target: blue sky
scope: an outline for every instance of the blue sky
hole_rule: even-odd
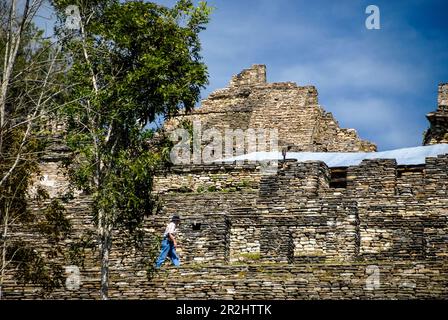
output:
[[[424,114],[437,108],[437,84],[448,80],[448,0],[369,1],[343,0],[336,1],[318,0],[309,1],[291,0],[208,0],[209,4],[215,8],[209,25],[202,35],[203,53],[210,75],[210,84],[203,93],[203,99],[212,91],[226,86],[232,75],[253,64],[267,64],[268,82],[294,81],[301,85],[315,85],[319,93],[319,102],[328,111],[333,113],[342,127],[355,128],[362,138],[377,143],[379,150],[421,145],[423,131],[429,126]],[[380,10],[381,30],[369,30],[365,29],[366,7],[371,4],[377,5]],[[157,1],[167,5],[173,4],[175,0]]]
[[[442,0],[372,0],[368,1],[360,0],[208,0],[209,5],[215,7],[209,24],[201,36],[204,60],[209,69],[210,84],[202,94],[203,99],[215,89],[226,87],[232,75],[253,64],[267,64],[268,82],[294,81],[300,85],[315,85],[319,93],[319,102],[327,111],[332,112],[342,127],[355,128],[361,137],[377,144],[379,150],[421,145],[423,131],[429,126],[424,114],[437,108],[437,84],[448,80],[448,0]],[[381,30],[369,30],[365,29],[366,7],[371,4],[378,5],[381,16]],[[176,0],[159,0],[158,3],[171,6]]]

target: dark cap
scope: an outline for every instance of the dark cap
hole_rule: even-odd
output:
[[[180,221],[180,219],[179,215],[174,215],[171,217],[171,221]]]

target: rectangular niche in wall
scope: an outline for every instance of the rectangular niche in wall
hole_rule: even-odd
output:
[[[412,166],[398,166],[397,169],[397,178],[400,178],[407,174],[419,174],[424,175],[425,165],[414,165]]]
[[[249,224],[243,225],[233,225],[230,230],[230,262],[252,260],[256,260],[260,259],[260,229],[256,227]]]
[[[347,188],[347,167],[336,167],[330,169],[331,173],[330,182],[329,184],[330,188]]]
[[[192,224],[192,230],[195,231],[200,231],[201,229],[201,223],[199,222],[194,221]]]

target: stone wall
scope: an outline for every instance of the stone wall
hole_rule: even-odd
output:
[[[402,262],[358,263],[342,264],[338,263],[314,264],[228,265],[213,265],[185,266],[180,269],[167,268],[156,276],[152,281],[148,281],[143,271],[139,271],[132,273],[112,272],[109,293],[110,299],[232,299],[247,300],[282,299],[441,299],[446,299],[448,295],[448,267],[446,263],[422,261]],[[82,270],[81,277],[82,281],[79,289],[69,290],[63,288],[56,290],[46,298],[69,299],[98,299],[100,278],[97,269]],[[36,298],[35,292],[37,288],[29,286],[16,286],[14,293],[10,290],[5,292],[5,298]]]
[[[278,129],[278,142],[280,148],[287,146],[296,151],[376,151],[376,145],[360,139],[354,129],[341,129],[335,119],[318,104],[317,91],[314,86],[299,86],[293,82],[277,83],[266,83],[266,67],[262,65],[255,65],[233,77],[228,87],[211,93],[207,99],[202,101],[200,109],[196,109],[190,114],[179,116],[169,121],[165,126],[169,131],[179,126],[182,121],[187,120],[191,122],[200,121],[203,131],[212,128],[216,129],[223,135],[227,129],[237,130],[258,129]]]
[[[331,169],[318,160],[301,163],[289,160],[280,163],[277,175],[261,175],[256,166],[248,163],[238,166],[184,166],[182,171],[175,167],[171,171],[160,173],[156,184],[164,208],[162,215],[150,216],[145,221],[146,241],[163,232],[170,215],[180,213],[182,217],[179,235],[179,251],[183,264],[179,272],[170,269],[170,277],[176,277],[176,291],[164,287],[164,272],[149,281],[141,261],[147,260],[147,253],[129,250],[116,234],[111,261],[111,296],[123,298],[176,298],[210,297],[233,298],[243,297],[262,298],[347,298],[352,297],[393,298],[406,297],[419,298],[446,297],[447,274],[444,261],[448,258],[448,187],[448,155],[435,158],[428,158],[424,166],[408,167],[397,166],[394,160],[365,160],[360,165],[346,168],[346,188],[331,188]],[[77,290],[59,289],[46,297],[98,298],[99,268],[97,250],[87,252],[85,265],[80,267],[83,282]],[[72,234],[66,241],[66,247],[87,230],[95,231],[89,217],[90,201],[88,197],[79,195],[67,207],[74,228]],[[38,287],[20,285],[10,274],[5,284],[6,298],[33,298],[42,297]],[[366,269],[368,265],[374,265],[384,272],[383,287],[374,293],[364,288],[368,275]],[[52,245],[31,232],[12,232],[15,238],[35,243],[41,253]],[[189,181],[206,181],[211,189],[198,191],[194,188],[180,190],[167,188],[166,185],[180,185]],[[411,287],[401,287],[395,282],[402,274],[419,282]],[[234,177],[240,179],[245,175],[249,182],[236,189]],[[234,265],[241,262],[253,267]],[[234,273],[241,273],[240,277],[234,278]]]
[[[159,172],[154,186],[163,207],[161,214],[146,217],[144,246],[150,246],[150,240],[162,233],[171,215],[178,212],[182,218],[179,233],[179,252],[183,265],[179,272],[169,269],[176,281],[175,292],[165,288],[163,272],[148,281],[143,263],[148,257],[148,251],[129,250],[117,232],[111,257],[111,296],[120,298],[207,297],[236,298],[240,297],[267,298],[328,297],[332,298],[365,297],[379,298],[402,297],[444,297],[448,279],[444,265],[448,256],[448,155],[426,159],[425,165],[398,167],[395,160],[367,159],[359,165],[345,168],[329,168],[321,161],[298,162],[294,160],[281,161],[276,174],[264,175],[256,164],[247,162],[241,164],[174,166],[169,170]],[[46,297],[98,298],[99,268],[98,250],[87,250],[85,265],[79,266],[83,281],[77,290],[59,289]],[[79,194],[66,206],[74,230],[61,246],[66,248],[88,230],[94,232],[95,228],[90,218],[90,198]],[[11,298],[23,297],[34,298],[42,297],[42,292],[36,287],[21,284],[9,274],[5,286],[5,296]],[[373,264],[385,272],[385,287],[375,294],[365,290],[366,269]],[[12,229],[12,238],[32,243],[44,254],[53,245],[30,230],[26,232]],[[398,276],[397,265],[409,271],[420,282],[411,288],[398,286],[394,281]],[[48,185],[47,181],[37,180],[49,190],[50,195],[58,196],[59,184]],[[331,184],[336,169],[339,178],[345,176],[345,184]],[[43,163],[44,168],[53,168],[55,163]],[[39,214],[41,208],[33,204],[32,209]],[[351,274],[349,284],[344,283],[347,274]],[[60,260],[61,264],[69,266],[72,262]],[[245,274],[240,278],[233,278],[234,273]],[[190,276],[175,278],[184,273]],[[413,264],[414,269],[403,266]],[[305,279],[298,284],[296,278]],[[285,275],[276,278],[276,273]]]
[[[443,83],[438,85],[438,102],[439,110],[447,110],[448,106],[448,83]]]
[[[279,161],[276,174],[266,174],[258,164],[252,162],[175,166],[157,173],[154,182],[154,190],[160,201],[162,212],[145,218],[143,245],[140,249],[130,249],[119,231],[115,233],[110,262],[110,297],[124,299],[172,299],[195,298],[250,299],[330,299],[366,298],[385,299],[416,298],[448,298],[448,154],[434,158],[427,158],[425,164],[413,166],[398,166],[394,159],[365,159],[360,165],[341,168],[330,168],[321,161],[298,162],[294,160]],[[317,104],[317,93],[314,87],[300,87],[291,83],[267,84],[264,66],[255,66],[232,78],[230,87],[213,93],[196,112],[183,117],[201,118],[207,126],[216,126],[221,129],[259,127],[273,124],[278,127],[282,143],[298,150],[319,151],[340,151],[373,150],[373,145],[358,139],[356,133],[349,129],[340,129],[336,121]],[[75,197],[65,206],[73,228],[71,234],[60,244],[62,256],[55,258],[59,264],[68,268],[65,275],[69,284],[73,267],[79,269],[81,283],[75,287],[62,283],[62,287],[48,293],[33,285],[23,285],[8,270],[3,293],[6,298],[43,298],[98,299],[100,279],[99,252],[92,248],[86,250],[84,262],[74,265],[67,255],[69,247],[87,233],[95,233],[95,227],[91,219],[91,198],[76,192]],[[165,266],[149,280],[145,269],[154,238],[162,234],[170,216],[176,213],[182,217],[178,238],[182,267],[176,269]],[[45,188],[52,199],[60,197],[69,188],[59,163],[67,150],[56,141],[42,159],[42,177],[36,177],[35,182]],[[42,256],[48,255],[54,245],[32,229],[23,230],[13,223],[9,239],[23,241],[33,245]],[[439,88],[439,113],[445,113],[446,87]],[[44,204],[30,202],[30,209],[42,218]]]
[[[230,191],[222,188],[222,181],[210,178],[217,174],[202,170],[194,180],[217,184],[208,188],[213,191],[177,193],[162,188],[160,195],[170,213],[196,213],[203,217],[212,212],[225,212],[230,222],[230,261],[239,260],[237,253],[259,253],[262,260],[287,262],[296,261],[353,260],[361,258],[370,259],[407,259],[426,258],[430,251],[440,251],[439,256],[443,256],[444,240],[427,245],[445,232],[443,225],[448,217],[447,205],[448,157],[428,158],[425,166],[405,167],[397,166],[395,160],[364,160],[360,165],[347,168],[347,188],[331,188],[331,169],[318,160],[301,163],[289,160],[281,163],[277,175],[258,175],[253,171],[246,177],[256,177],[249,189]],[[184,168],[185,172],[170,176],[170,184],[175,185],[191,176],[191,171]],[[226,172],[223,176],[233,177],[241,172],[241,168]]]
[[[219,165],[203,165],[175,166],[169,171],[162,171],[155,177],[153,190],[158,193],[181,192],[192,192],[194,191],[199,193],[207,191],[226,191],[230,192],[245,189],[257,189],[262,175],[259,171],[259,164],[246,162],[236,165],[232,163]]]
[[[438,108],[436,111],[428,113],[426,117],[430,123],[430,128],[426,132],[424,138],[424,145],[443,143],[448,143],[448,83],[444,83],[439,85],[438,90]]]
[[[223,189],[222,180],[210,178],[217,174],[204,171],[196,174],[195,180],[208,182],[210,191],[177,193],[162,188],[160,195],[170,213],[198,213],[203,217],[212,212],[226,212],[230,222],[230,260],[238,260],[237,253],[260,253],[263,260],[295,261],[350,260],[362,257],[369,259],[410,259],[426,257],[432,251],[440,251],[439,256],[443,256],[444,240],[436,241],[438,235],[444,234],[446,230],[442,227],[448,216],[446,208],[447,198],[447,157],[428,158],[425,166],[405,167],[397,166],[395,160],[365,160],[360,165],[347,168],[347,188],[331,188],[331,169],[321,162],[312,161],[303,163],[288,160],[281,164],[277,175],[260,176],[252,171],[246,177],[256,177],[248,189]],[[188,181],[191,171],[185,168],[184,174],[170,175],[170,184],[178,185],[180,181]],[[241,173],[241,169],[236,169],[220,176],[232,177]]]

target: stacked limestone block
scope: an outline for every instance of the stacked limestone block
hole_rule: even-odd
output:
[[[222,192],[216,188],[214,192],[196,193],[174,193],[166,190],[160,194],[169,213],[179,212],[187,215],[195,213],[205,217],[213,212],[227,214],[229,223],[229,261],[242,261],[249,255],[266,262],[285,262],[292,263],[324,261],[386,260],[391,259],[422,259],[428,252],[441,258],[446,251],[444,238],[447,201],[446,190],[447,173],[446,157],[428,158],[425,166],[405,167],[397,166],[395,160],[366,160],[360,165],[347,168],[347,188],[330,188],[330,168],[318,160],[301,163],[290,160],[280,163],[277,174],[259,176],[254,172],[247,172],[247,176],[257,177],[259,187],[233,192]],[[183,181],[192,174],[184,166],[185,172],[179,175],[179,181]],[[228,170],[220,173],[222,177],[239,175]],[[203,172],[204,177],[211,176],[211,172]],[[230,178],[215,181],[220,184]]]
[[[211,93],[207,99],[202,101],[200,108],[195,110],[190,114],[177,117],[168,122],[165,127],[169,131],[177,127],[183,120],[200,121],[203,130],[212,128],[218,130],[223,136],[227,129],[233,130],[262,129],[278,129],[278,140],[279,148],[287,146],[292,150],[301,151],[345,151],[349,152],[364,151],[376,151],[376,145],[360,139],[354,129],[341,129],[337,121],[318,104],[317,91],[314,86],[299,86],[293,82],[277,83],[266,83],[266,67],[262,65],[253,65],[232,78],[228,87]]]
[[[303,264],[229,265],[217,264],[213,265],[185,266],[180,269],[166,268],[149,281],[143,272],[123,273],[121,278],[114,278],[109,289],[110,299],[248,299],[360,299],[442,299],[448,297],[448,267],[447,263],[420,261],[404,262],[406,261],[386,262],[374,264],[366,263],[357,263],[343,264],[337,263],[315,264]],[[63,287],[52,292],[47,298],[68,299],[99,299],[99,278],[96,272],[82,271],[83,281],[78,289],[68,290]],[[36,298],[35,293],[38,288],[30,286],[24,286],[16,289],[14,296],[8,287],[5,293],[5,298]]]
[[[444,83],[439,85],[438,90],[438,109],[435,111],[427,114],[427,118],[430,123],[430,127],[425,134],[424,141],[424,145],[428,145],[442,143],[448,143],[448,83]]]
[[[182,192],[164,187],[167,176],[171,184],[177,179],[168,172],[159,177],[159,195],[164,208],[161,215],[149,216],[145,222],[145,242],[149,242],[154,235],[161,235],[171,214],[178,213],[183,217],[179,232],[179,251],[183,264],[179,271],[167,269],[176,285],[167,287],[163,271],[150,281],[141,262],[148,258],[146,252],[129,250],[119,235],[115,234],[111,262],[111,296],[117,298],[300,298],[423,298],[446,297],[448,277],[446,273],[448,200],[447,188],[448,155],[427,159],[425,166],[399,167],[394,160],[366,160],[360,165],[347,168],[347,187],[331,187],[331,168],[318,161],[303,162],[290,161],[280,162],[277,174],[263,176],[256,166],[223,167],[219,165],[199,172],[187,167],[177,173],[180,182],[200,180],[233,185],[232,178],[244,173],[253,180],[237,190],[227,190],[215,188],[201,192],[194,191]],[[85,264],[80,266],[81,282],[78,289],[63,287],[52,293],[49,297],[72,298],[98,298],[99,275],[98,250],[87,251]],[[86,230],[96,231],[89,213],[89,197],[78,196],[67,207],[73,230],[66,243],[66,248]],[[15,298],[20,297],[35,298],[42,297],[38,287],[22,284],[8,275],[5,287],[5,297]],[[33,234],[16,232],[15,236],[32,243],[42,252],[51,245]],[[365,288],[374,267],[380,269],[381,286],[373,290]]]
[[[162,209],[159,214],[146,216],[142,249],[130,249],[120,232],[115,232],[110,261],[110,298],[125,299],[188,299],[192,298],[251,299],[360,299],[448,298],[448,155],[443,155],[416,166],[399,166],[394,159],[372,159],[347,168],[330,168],[321,161],[298,162],[294,160],[280,161],[276,172],[267,175],[258,164],[249,162],[219,164],[174,166],[158,173],[154,180],[154,193],[158,195]],[[340,129],[333,117],[318,107],[315,87],[300,87],[291,83],[267,84],[264,66],[256,65],[234,77],[228,88],[215,92],[203,103],[203,107],[187,117],[202,117],[204,126],[217,126],[221,128],[279,126],[280,142],[297,150],[318,151],[344,151],[373,150],[373,145],[359,140],[353,131]],[[67,282],[53,292],[45,293],[38,286],[21,283],[7,272],[3,292],[6,298],[21,298],[98,299],[100,279],[99,251],[98,247],[87,249],[83,264],[58,258],[62,266],[79,267],[80,281],[77,286],[69,286],[71,274],[66,271]],[[172,214],[181,214],[182,222],[179,228],[179,253],[182,263],[180,270],[164,265],[162,271],[149,278],[144,263],[151,263],[148,250],[161,235]],[[66,207],[73,229],[61,245],[61,251],[67,256],[68,248],[88,232],[95,234],[96,228],[91,219],[91,197],[76,193]],[[54,199],[62,196],[68,186],[60,170],[59,162],[64,157],[65,149],[56,147],[57,142],[42,162],[42,169],[47,178],[37,180]],[[31,230],[22,230],[11,226],[10,238],[30,243],[43,254],[49,254],[53,244]],[[446,111],[447,92],[446,85],[439,87],[439,115]],[[42,216],[42,208],[34,203],[29,207]],[[431,139],[438,142],[438,129],[431,131]]]

